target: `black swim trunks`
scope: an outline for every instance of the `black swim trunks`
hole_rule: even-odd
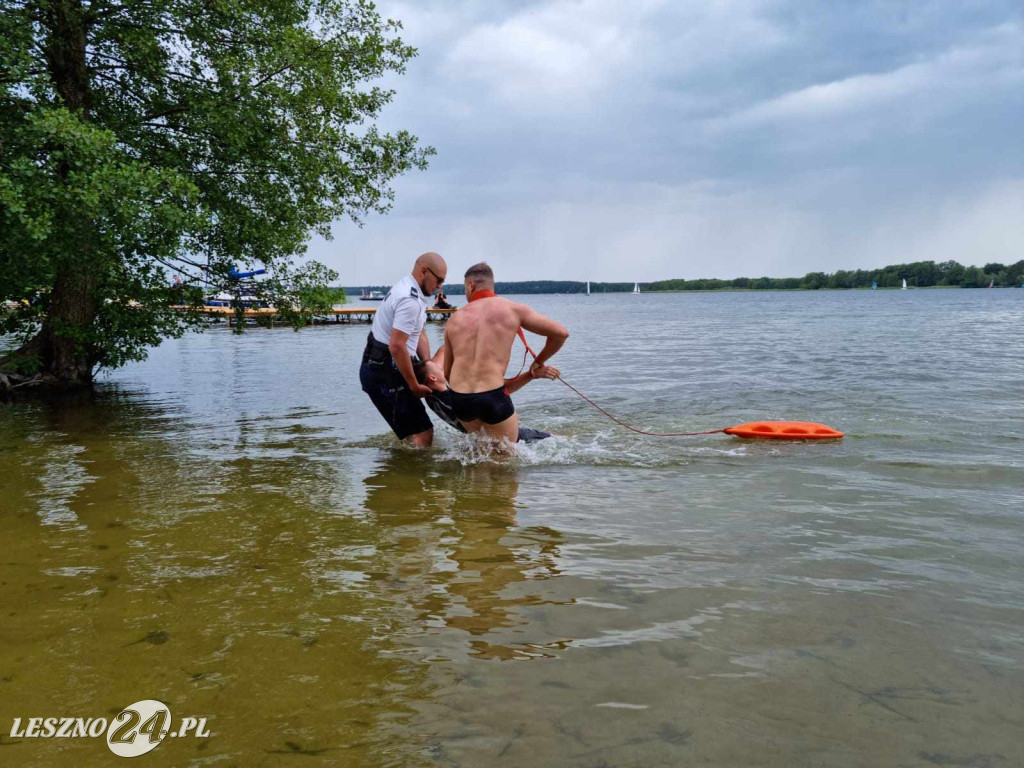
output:
[[[424,398],[425,404],[441,419],[448,425],[461,432],[466,433],[465,429],[455,416],[452,405],[451,389],[432,393]],[[519,425],[518,442],[533,442],[551,437],[550,433],[524,427]]]
[[[501,386],[491,391],[465,394],[450,390],[452,406],[454,414],[459,420],[464,422],[480,420],[489,425],[499,424],[514,415],[515,407],[505,387]]]

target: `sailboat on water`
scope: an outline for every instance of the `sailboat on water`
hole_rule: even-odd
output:
[[[591,295],[591,291],[590,282],[589,279],[586,284],[586,295],[589,296]]]
[[[907,282],[905,278],[902,281],[902,286],[901,290],[907,290]]]
[[[636,282],[634,286],[634,288],[632,292],[635,296],[635,294],[640,294],[640,290],[638,282]]]

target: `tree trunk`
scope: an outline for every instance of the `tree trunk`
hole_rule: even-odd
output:
[[[91,93],[86,63],[87,29],[83,15],[81,0],[52,0],[45,5],[44,24],[47,30],[47,40],[44,50],[53,83],[65,106],[72,112],[81,112],[87,117],[91,104]]]
[[[97,282],[87,264],[67,264],[58,272],[47,315],[41,333],[45,335],[48,358],[45,372],[52,375],[69,387],[87,386],[91,384],[94,355],[92,344],[84,339],[89,333],[96,314],[96,292]]]
[[[98,281],[86,260],[65,264],[59,269],[50,298],[50,303],[40,331],[22,347],[6,356],[0,363],[0,390],[12,391],[25,388],[51,390],[72,390],[90,387],[96,358],[95,348],[89,338],[97,310],[96,290]]]
[[[97,310],[97,280],[95,271],[88,258],[78,257],[66,260],[58,266],[42,327],[38,334],[21,347],[0,360],[0,395],[22,388],[41,389],[80,389],[91,385],[96,352],[90,337]],[[40,19],[47,32],[43,50],[54,86],[63,104],[84,119],[88,119],[92,99],[86,62],[87,28],[81,0],[51,0],[43,5]],[[60,164],[57,173],[61,180],[66,178],[70,169],[66,161]]]

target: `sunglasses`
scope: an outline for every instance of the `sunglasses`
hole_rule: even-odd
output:
[[[435,278],[439,286],[445,282],[445,278],[439,275],[430,268],[425,266],[424,268],[432,274]]]

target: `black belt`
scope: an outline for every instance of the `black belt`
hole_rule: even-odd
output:
[[[363,362],[369,362],[377,364],[393,364],[394,362],[388,345],[376,340],[371,331],[368,337],[363,356]],[[419,362],[417,355],[410,355],[413,365]]]
[[[367,344],[364,350],[363,358],[363,362],[371,362],[381,364],[392,362],[392,357],[388,345],[380,342],[376,340],[371,332],[368,336]]]

